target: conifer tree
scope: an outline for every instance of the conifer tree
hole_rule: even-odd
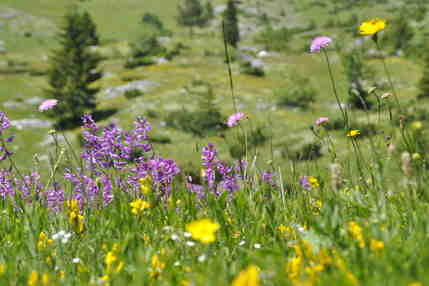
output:
[[[100,57],[91,51],[89,47],[99,42],[95,25],[87,13],[80,13],[76,8],[72,8],[64,17],[64,24],[58,36],[61,47],[55,51],[51,59],[51,65],[48,76],[50,88],[46,90],[47,97],[57,99],[59,103],[48,115],[57,119],[57,126],[61,128],[66,128],[74,126],[80,121],[80,117],[85,113],[95,110],[96,106],[96,100],[95,95],[100,90],[90,85],[102,77],[102,73],[97,69],[100,62]]]
[[[236,47],[240,39],[238,23],[237,10],[234,0],[228,0],[227,7],[224,14],[224,30],[226,42],[231,45],[235,47]]]
[[[179,5],[178,8],[179,15],[177,19],[178,24],[189,27],[191,37],[193,34],[193,26],[203,26],[208,22],[204,14],[204,9],[200,1],[201,0],[183,0],[182,5]]]

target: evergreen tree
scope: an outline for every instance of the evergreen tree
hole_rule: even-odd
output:
[[[193,26],[204,26],[207,22],[204,11],[203,7],[201,4],[200,0],[182,0],[185,2],[178,6],[179,17],[177,18],[178,24],[189,27],[191,37],[193,34]]]
[[[228,0],[227,7],[227,8],[224,14],[224,30],[226,42],[235,47],[236,47],[240,39],[238,23],[237,10],[234,0]]]
[[[419,94],[419,98],[429,98],[429,54],[428,52],[425,58],[425,65],[422,78],[421,79],[419,83],[419,88],[420,92]]]
[[[88,23],[93,23],[88,13],[79,13],[78,9],[72,8],[64,17],[65,23],[58,35],[60,40],[61,48],[55,51],[51,59],[51,65],[48,76],[50,88],[46,92],[48,97],[57,99],[60,103],[48,114],[53,117],[57,118],[57,126],[63,128],[71,127],[80,121],[80,117],[86,112],[95,110],[96,106],[96,100],[95,95],[100,90],[90,85],[101,78],[102,74],[97,68],[101,60],[99,56],[90,51],[89,47],[98,42],[98,37],[96,31],[95,25],[88,25]]]
[[[82,22],[81,25],[84,29],[85,33],[87,33],[88,45],[93,46],[95,46],[99,44],[99,38],[97,32],[96,26],[91,17],[89,13],[85,11],[82,16],[81,19]]]
[[[214,9],[210,1],[207,1],[205,7],[205,17],[207,20],[208,21],[212,20],[215,16],[214,11]]]

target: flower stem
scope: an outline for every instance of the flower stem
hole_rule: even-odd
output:
[[[349,127],[348,120],[347,111],[344,109],[343,108],[339,99],[338,93],[333,75],[331,66],[328,55],[325,49],[323,48],[322,48],[327,64],[330,78],[333,90],[337,103],[338,106],[342,114],[344,121],[345,127],[348,131]]]

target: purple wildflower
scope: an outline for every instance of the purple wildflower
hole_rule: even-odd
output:
[[[328,122],[329,118],[325,117],[320,117],[320,118],[315,121],[317,122],[315,122],[317,126],[319,126],[326,122]]]
[[[58,104],[58,100],[54,99],[50,99],[43,101],[38,108],[39,112],[42,112],[51,109],[57,105]]]
[[[212,143],[210,143],[205,147],[203,147],[202,154],[202,164],[205,168],[204,173],[205,171],[205,175],[209,188],[213,188],[214,187],[215,179],[215,170],[217,163],[216,155],[217,157],[217,151]]]
[[[1,133],[5,130],[9,128],[10,128],[11,125],[9,120],[5,113],[0,111],[0,133]]]
[[[44,193],[47,204],[48,207],[55,212],[57,212],[61,211],[64,204],[65,199],[64,190],[60,188],[59,184],[54,182],[53,187],[50,188]]]
[[[275,187],[277,186],[275,182],[274,181],[274,177],[277,175],[269,171],[266,171],[262,173],[262,181],[267,184],[273,187]]]
[[[246,117],[245,113],[239,112],[232,115],[228,118],[227,123],[228,127],[233,127],[237,125],[238,125],[239,121],[240,121]]]
[[[299,184],[305,189],[307,190],[311,190],[312,187],[308,176],[301,176],[299,180]]]
[[[330,37],[324,36],[321,36],[314,38],[311,44],[310,51],[311,53],[315,53],[319,52],[330,44],[331,44],[332,40]]]
[[[175,161],[161,158],[163,157],[155,157],[147,161],[141,156],[138,160],[137,167],[132,170],[136,175],[129,178],[130,184],[134,185],[137,190],[139,187],[139,179],[144,178],[148,175],[152,178],[153,184],[152,188],[155,190],[161,190],[161,196],[167,196],[171,193],[173,180],[180,172],[179,168]]]

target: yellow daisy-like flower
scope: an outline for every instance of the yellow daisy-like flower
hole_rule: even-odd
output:
[[[153,181],[151,176],[150,175],[146,175],[144,178],[140,178],[139,181],[140,185],[140,189],[143,194],[146,195],[150,194],[152,191],[152,187]]]
[[[150,208],[151,206],[151,204],[147,202],[140,199],[137,199],[129,204],[131,207],[132,208],[131,211],[134,215],[138,215],[144,211],[146,209]]]
[[[361,134],[360,130],[352,130],[348,132],[347,137],[355,137]]]
[[[372,19],[362,22],[359,28],[359,33],[362,35],[374,35],[378,33],[380,31],[385,29],[386,24],[386,20],[380,19],[374,18],[376,19]]]
[[[203,219],[192,222],[186,226],[186,231],[190,233],[191,233],[193,239],[197,240],[205,244],[211,243],[215,241],[216,239],[215,233],[220,229],[220,225],[216,222],[214,222],[209,219]]]
[[[370,243],[370,247],[373,252],[375,253],[379,253],[384,249],[384,245],[385,246],[383,241],[379,241],[374,239],[371,239]]]
[[[258,267],[254,265],[250,265],[248,268],[240,272],[237,276],[232,283],[232,286],[256,286],[260,285],[260,280]]]

